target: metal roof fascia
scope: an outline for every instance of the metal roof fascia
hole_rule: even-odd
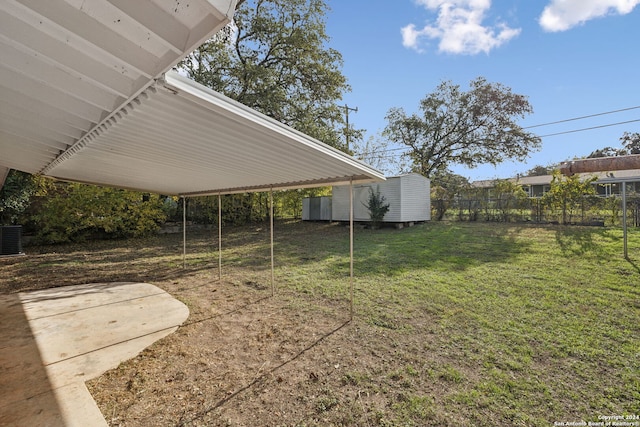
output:
[[[206,0],[213,8],[214,10],[222,13],[227,19],[231,20],[235,11],[237,4],[237,0]]]
[[[365,175],[360,176],[338,177],[331,179],[327,179],[274,184],[273,185],[267,184],[258,186],[231,188],[216,190],[210,190],[199,192],[180,193],[179,197],[192,197],[216,195],[223,195],[258,192],[292,190],[310,188],[316,188],[326,186],[335,186],[348,185],[352,182],[355,184],[363,184],[382,181],[379,179],[374,179]]]

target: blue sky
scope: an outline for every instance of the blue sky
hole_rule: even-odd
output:
[[[352,88],[342,101],[359,111],[350,113],[349,120],[356,128],[366,129],[365,139],[378,135],[386,126],[385,115],[391,107],[401,107],[409,114],[417,112],[420,100],[433,91],[442,80],[449,80],[466,89],[470,81],[479,76],[510,87],[514,93],[528,96],[535,112],[521,122],[521,126],[530,126],[640,106],[640,0],[328,0],[330,11],[325,19],[331,47],[341,52],[344,62],[342,70]],[[542,149],[523,163],[504,163],[496,167],[488,165],[473,169],[453,167],[454,171],[473,180],[511,177],[536,165],[545,165],[588,154],[598,148],[609,146],[620,147],[619,139],[624,132],[640,132],[639,121],[600,129],[544,137]],[[640,119],[640,107],[626,111],[530,129],[540,136]]]

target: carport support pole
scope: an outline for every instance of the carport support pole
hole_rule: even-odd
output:
[[[350,178],[350,198],[349,196],[350,204],[349,224],[350,234],[350,320],[353,320],[353,313],[354,291],[354,267],[353,269],[354,261],[353,251],[354,241],[354,217],[353,194],[353,178]]]
[[[622,183],[622,211],[623,219],[622,217],[623,233],[623,237],[624,255],[625,259],[628,259],[627,230],[627,214],[626,191],[626,183],[624,180]]]
[[[221,196],[218,192],[218,260],[219,282],[222,278],[222,269],[221,271],[222,265],[222,215]]]
[[[182,196],[183,204],[183,269],[187,268],[186,267],[186,197]]]
[[[273,195],[273,189],[271,186],[270,193],[270,240],[271,272],[271,282],[272,298],[275,294],[275,290],[274,267],[274,218]]]

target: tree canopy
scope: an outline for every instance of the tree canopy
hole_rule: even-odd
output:
[[[596,176],[585,179],[581,179],[579,175],[568,176],[568,177],[561,175],[559,171],[554,171],[550,189],[543,197],[544,202],[550,206],[561,209],[562,215],[562,223],[566,224],[570,222],[581,201],[586,196],[595,195],[595,188],[592,184],[597,180]]]
[[[532,152],[540,149],[541,141],[537,136],[524,130],[516,121],[533,112],[527,97],[513,93],[510,88],[498,83],[488,83],[484,77],[478,77],[470,83],[470,90],[466,91],[449,81],[442,82],[433,93],[427,95],[420,103],[421,114],[407,115],[402,108],[392,108],[387,114],[386,119],[388,123],[383,133],[392,142],[409,146],[408,155],[416,167],[424,176],[431,177],[436,171],[445,169],[452,164],[457,164],[473,167],[483,164],[498,164],[508,159],[523,160]]]
[[[635,133],[625,132],[620,139],[626,153],[624,154],[640,154],[640,133],[636,132]]]
[[[523,176],[529,177],[538,176],[550,175],[554,169],[549,167],[540,165],[536,165],[523,174]]]
[[[342,56],[336,50],[325,47],[329,39],[325,29],[325,15],[328,7],[323,0],[243,0],[238,2],[233,23],[223,31],[197,49],[179,65],[193,79],[275,119],[335,147],[344,149],[343,132],[343,113],[337,103],[350,88],[341,72]],[[359,137],[357,132],[351,138]]]
[[[635,133],[625,132],[619,139],[621,142],[622,147],[620,148],[610,147],[610,146],[595,150],[586,157],[589,158],[610,157],[629,155],[640,154],[640,133],[636,132]]]
[[[587,158],[593,158],[610,157],[622,155],[624,153],[622,149],[621,149],[608,146],[603,148],[595,150],[588,155]]]
[[[46,188],[51,185],[51,181],[44,178],[15,170],[11,170],[8,175],[4,184],[0,189],[0,225],[13,224],[17,224],[21,216],[30,206],[32,197],[42,192],[46,192]]]
[[[431,192],[432,208],[434,212],[434,219],[438,220],[442,220],[447,210],[451,208],[457,196],[471,190],[471,184],[467,178],[454,173],[448,169],[444,168],[434,171],[431,177]]]

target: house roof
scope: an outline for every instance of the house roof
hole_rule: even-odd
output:
[[[561,173],[567,175],[572,175],[576,173],[584,173],[606,171],[615,171],[635,169],[640,169],[640,154],[631,154],[629,155],[614,156],[580,159],[564,162],[559,168]]]
[[[0,126],[0,170],[13,169],[69,180],[129,188],[166,194],[198,194],[204,192],[245,191],[276,187],[319,185],[336,181],[383,179],[379,172],[304,135],[168,71],[194,49],[228,23],[235,9],[236,0],[46,0],[9,0],[0,2]]]
[[[607,171],[581,173],[575,174],[584,179],[592,177],[597,177],[597,183],[612,183],[626,181],[640,181],[640,169],[631,169],[627,170],[620,170],[611,172]],[[512,182],[516,182],[522,185],[547,185],[551,183],[553,176],[551,175],[542,175],[538,176],[510,178],[508,180]],[[479,188],[489,188],[494,187],[497,180],[483,180],[481,181],[474,181],[472,185]]]

